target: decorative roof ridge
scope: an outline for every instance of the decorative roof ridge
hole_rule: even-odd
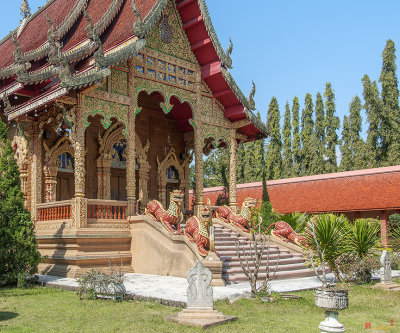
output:
[[[39,69],[35,71],[27,72],[27,74],[25,77],[21,77],[18,81],[26,84],[39,83],[49,79],[56,76],[59,72],[59,66],[49,65],[47,66]]]
[[[115,18],[119,12],[121,8],[123,3],[126,0],[113,0],[112,4],[110,6],[107,11],[100,20],[96,23],[95,28],[97,32],[98,35],[102,35],[109,25]]]
[[[88,86],[107,77],[111,75],[111,70],[108,68],[102,68],[96,67],[88,68],[81,72],[76,73],[73,75],[70,73],[68,64],[64,64],[62,69],[59,75],[60,79],[60,86],[64,88],[73,89],[77,89]]]
[[[135,22],[134,29],[135,35],[137,31],[137,29],[141,29],[141,36],[137,36],[140,38],[144,38],[150,31],[154,25],[161,17],[162,13],[170,0],[157,0],[156,4],[154,5],[144,19],[142,23],[140,23],[137,21]],[[132,3],[135,8],[135,0],[132,0]],[[141,20],[140,13],[138,19]]]
[[[197,0],[200,11],[207,31],[213,44],[219,58],[223,66],[227,68],[232,68],[232,60],[230,56],[233,46],[231,39],[230,41],[230,45],[225,53],[219,40],[214,28],[205,0]]]
[[[227,83],[241,103],[242,103],[244,107],[244,111],[247,119],[251,121],[260,131],[266,135],[270,134],[269,133],[268,127],[251,112],[251,106],[248,99],[245,96],[239,87],[229,71],[229,70],[224,67],[221,67],[221,72],[223,76]]]
[[[55,34],[57,39],[59,40],[68,32],[79,17],[87,4],[88,0],[77,0],[74,6],[67,16],[60,24],[55,30]],[[35,49],[24,53],[25,58],[27,61],[31,61],[40,59],[48,54],[50,45],[47,40],[46,42]],[[53,3],[56,0],[52,0]]]

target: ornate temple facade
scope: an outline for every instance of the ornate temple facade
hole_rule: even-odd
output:
[[[171,192],[178,189],[184,192],[183,212],[189,208],[189,167],[194,158],[196,179],[195,198],[196,214],[203,205],[203,156],[215,148],[224,147],[230,152],[230,207],[236,209],[236,152],[240,143],[267,136],[267,127],[254,116],[254,86],[249,99],[245,97],[230,74],[232,45],[225,52],[217,38],[204,0],[50,0],[33,15],[22,5],[23,19],[18,27],[0,41],[0,95],[2,100],[3,118],[9,125],[9,135],[15,150],[26,207],[31,212],[41,253],[46,257],[40,267],[43,272],[66,269],[63,273],[74,276],[83,267],[106,264],[106,258],[120,258],[124,266],[129,267],[135,256],[130,249],[130,242],[136,235],[126,232],[129,217],[142,215],[149,200],[156,199],[167,208]]]

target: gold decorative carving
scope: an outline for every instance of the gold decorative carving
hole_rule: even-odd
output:
[[[64,153],[68,153],[72,156],[74,156],[74,150],[71,144],[70,138],[68,137],[67,132],[55,142],[51,148],[48,147],[44,141],[43,146],[45,151],[43,171],[45,176],[45,202],[52,202],[56,201],[57,170],[58,170],[57,160],[58,156]]]
[[[124,124],[126,129],[128,126],[128,106],[117,103],[104,100],[87,96],[85,98],[85,113],[82,126],[84,131],[89,125],[87,118],[94,115],[98,114],[102,116],[101,122],[104,128],[107,128],[111,125],[113,117],[114,118],[120,121]],[[123,133],[127,136],[127,133]]]
[[[114,145],[122,140],[127,140],[123,132],[124,125],[119,122],[115,121],[108,127],[102,135],[98,134],[99,150],[99,156],[96,162],[97,164],[98,193],[97,199],[104,199],[108,200],[111,199],[110,187],[111,181],[110,177],[111,175],[111,166],[112,156],[114,152]]]
[[[131,102],[131,100],[128,96],[120,95],[112,93],[105,91],[96,90],[92,90],[85,93],[86,96],[102,100],[124,105],[129,106]]]
[[[21,188],[22,193],[24,198],[24,207],[27,208],[28,206],[28,187],[27,189],[29,171],[28,173],[28,166],[29,160],[32,154],[31,151],[30,146],[27,141],[24,137],[19,135],[15,135],[12,141],[12,145],[14,149],[14,159],[16,160],[20,174]]]
[[[40,204],[42,200],[42,147],[42,138],[38,136],[39,131],[38,131],[37,122],[34,126],[32,138],[32,151],[31,178],[31,213],[32,219],[35,223],[38,219],[37,212],[37,204]]]
[[[166,204],[166,196],[167,174],[167,170],[171,165],[177,170],[180,176],[180,182],[179,186],[183,191],[188,185],[188,180],[185,178],[188,178],[188,170],[185,170],[190,163],[190,159],[188,158],[181,164],[176,156],[174,148],[171,148],[171,150],[166,156],[163,161],[159,161],[157,156],[158,180],[159,196],[159,200],[165,208]]]
[[[111,93],[128,96],[128,74],[127,72],[114,69],[112,69],[111,72]]]
[[[197,60],[192,51],[186,34],[182,28],[182,22],[175,6],[175,1],[169,1],[164,11],[160,20],[150,31],[146,37],[146,45],[151,48],[173,56],[177,58],[180,58],[193,63],[197,63]],[[164,17],[168,17],[168,22],[173,33],[172,39],[169,43],[165,43],[162,39],[160,33],[160,26],[163,22]]]

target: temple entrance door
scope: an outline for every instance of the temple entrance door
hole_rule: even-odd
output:
[[[63,153],[57,157],[57,176],[56,197],[56,201],[70,200],[74,195],[75,191],[74,174],[74,158],[68,153]]]
[[[127,187],[126,178],[126,171],[127,170],[123,169],[112,168],[111,171],[111,200],[112,200],[126,201],[126,185]]]
[[[73,173],[65,172],[58,172],[57,177],[56,196],[56,200],[58,201],[69,200],[73,197],[74,193],[74,175]]]

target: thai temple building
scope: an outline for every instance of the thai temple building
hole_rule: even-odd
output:
[[[188,217],[185,213],[189,208],[189,166],[194,158],[196,174],[195,203],[194,214],[200,219],[206,205],[203,199],[203,156],[215,148],[226,147],[229,151],[230,208],[236,212],[236,153],[240,143],[267,137],[267,127],[253,115],[255,86],[249,98],[245,97],[230,73],[232,44],[224,51],[216,35],[204,0],[50,0],[32,15],[24,0],[21,9],[24,17],[18,27],[0,41],[0,91],[3,120],[9,125],[9,136],[15,150],[26,207],[31,213],[42,258],[39,273],[76,277],[93,267],[108,268],[110,260],[127,271],[184,276],[195,260],[204,258],[197,251],[196,244],[177,229],[169,219],[174,210],[180,209],[179,218],[183,224]],[[209,265],[220,280],[222,263],[217,256]],[[165,217],[155,211],[164,206]],[[154,210],[149,203],[154,199],[158,200]],[[151,216],[158,218],[159,222],[151,221]]]

